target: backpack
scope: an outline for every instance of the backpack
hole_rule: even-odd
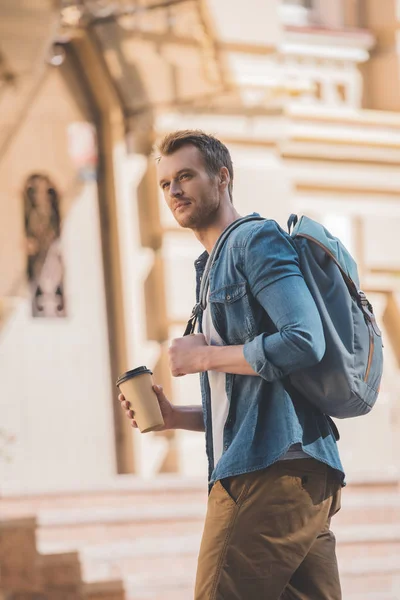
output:
[[[291,215],[288,222],[288,228],[298,253],[301,271],[316,304],[323,324],[326,346],[326,350],[321,362],[314,366],[297,372],[290,375],[291,384],[324,413],[332,417],[341,418],[361,416],[370,412],[378,397],[383,368],[383,349],[381,332],[377,325],[372,307],[365,295],[359,288],[359,280],[356,263],[339,239],[332,235],[320,224],[303,215],[298,221],[297,215]]]
[[[346,418],[367,414],[375,404],[379,391],[383,368],[383,349],[381,333],[377,325],[371,305],[363,292],[359,290],[359,280],[356,263],[342,243],[319,223],[305,216],[290,215],[288,229],[298,254],[301,272],[317,306],[323,326],[326,345],[326,351],[321,361],[314,366],[296,371],[288,377],[290,384],[323,413],[331,417]],[[206,307],[209,282],[209,272],[220,250],[231,231],[245,222],[253,220],[265,220],[256,216],[249,216],[233,222],[221,235],[210,256],[201,282],[199,302],[195,305],[184,335],[193,333],[198,316]]]

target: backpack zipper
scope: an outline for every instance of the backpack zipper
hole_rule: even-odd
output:
[[[369,334],[369,341],[370,339],[368,358],[367,367],[364,379],[364,382],[367,382],[370,372],[371,368],[374,349],[374,337],[371,324],[368,320],[367,323]]]

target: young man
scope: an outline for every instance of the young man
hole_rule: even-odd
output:
[[[333,432],[328,419],[292,388],[287,378],[292,372],[318,363],[324,355],[325,341],[319,314],[299,269],[298,258],[290,237],[272,220],[243,222],[231,232],[211,270],[207,307],[202,315],[199,333],[173,340],[170,349],[170,366],[173,377],[200,372],[203,407],[175,407],[167,400],[160,386],[154,386],[167,427],[206,432],[210,490],[207,514],[199,557],[194,600],[340,600],[341,594],[335,550],[335,539],[330,529],[330,518],[340,509],[340,492],[344,476]],[[199,131],[178,131],[167,136],[161,143],[158,167],[159,184],[169,207],[180,226],[191,229],[206,249],[196,262],[197,292],[208,257],[221,234],[230,224],[240,218],[232,202],[233,167],[229,151],[220,141]],[[135,427],[134,413],[121,395],[120,400]]]

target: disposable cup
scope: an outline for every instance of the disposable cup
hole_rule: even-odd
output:
[[[143,433],[159,429],[164,426],[164,422],[157,397],[152,388],[153,384],[152,373],[147,367],[143,366],[130,370],[119,376],[116,385],[124,396],[130,403],[131,407],[135,414],[134,417],[138,425],[140,432]]]

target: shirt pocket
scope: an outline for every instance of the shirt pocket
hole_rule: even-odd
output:
[[[227,344],[232,345],[243,344],[255,336],[255,323],[249,300],[246,283],[244,281],[219,288],[210,293],[209,300],[214,326],[221,337]]]

